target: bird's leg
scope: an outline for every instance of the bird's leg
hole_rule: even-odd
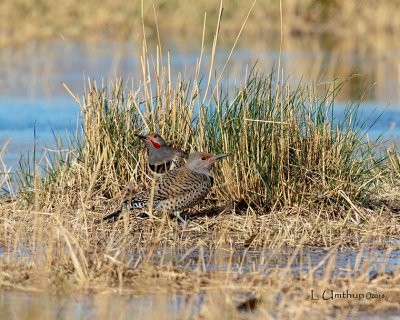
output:
[[[179,221],[182,222],[183,226],[186,226],[187,222],[187,221],[183,219],[180,215],[180,211],[175,211],[174,214]]]

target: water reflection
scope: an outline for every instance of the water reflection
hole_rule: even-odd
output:
[[[206,247],[198,246],[196,247],[179,249],[162,247],[150,252],[141,247],[139,252],[135,251],[126,254],[126,258],[131,261],[131,268],[140,267],[144,262],[154,266],[165,265],[171,265],[192,271],[197,270],[204,272],[227,272],[240,273],[256,272],[268,277],[270,273],[278,269],[298,276],[310,274],[314,277],[324,277],[337,278],[357,276],[360,269],[366,271],[372,276],[379,272],[394,273],[400,266],[400,249],[392,250],[383,250],[378,248],[368,247],[355,250],[344,248],[335,249],[320,247],[303,247],[299,249],[282,247],[278,249],[269,248],[253,250],[240,247],[211,249]],[[10,250],[0,246],[0,259],[26,259],[33,262],[45,259],[49,249],[44,244],[36,244],[35,246]],[[333,263],[333,270],[326,267]],[[392,245],[399,241],[393,240]]]
[[[299,250],[292,248],[281,248],[278,250],[269,249],[253,251],[239,248],[235,250],[223,248],[215,251],[200,247],[200,248],[185,249],[181,251],[177,250],[163,248],[155,252],[148,261],[152,264],[157,265],[161,263],[170,263],[181,266],[190,270],[201,270],[202,272],[225,271],[244,273],[249,272],[258,272],[263,274],[267,277],[271,271],[277,269],[287,270],[296,275],[312,273],[314,277],[323,277],[330,260],[334,261],[334,267],[332,271],[329,275],[331,278],[353,276],[357,275],[358,270],[364,267],[367,268],[371,276],[381,271],[390,273],[395,271],[400,265],[400,250],[394,250],[389,252],[385,250],[369,248],[360,251],[342,248],[344,249],[335,250],[318,247],[306,247]],[[138,254],[132,254],[136,261],[139,256]]]
[[[261,315],[274,315],[276,311],[275,307],[279,304],[279,296],[276,305],[265,310],[265,306],[262,314],[257,311],[251,311],[241,307],[247,301],[253,300],[252,295],[239,294],[228,298],[235,301],[237,312],[230,310],[224,310],[224,296],[207,297],[204,293],[183,295],[179,294],[161,294],[134,296],[130,295],[106,294],[69,294],[57,295],[26,293],[15,291],[2,291],[0,295],[0,314],[2,320],[13,319],[78,319],[82,320],[89,319],[189,319],[203,318],[202,309],[207,310],[207,306],[214,309],[214,316],[227,315],[223,318],[230,319],[234,314],[241,319],[259,319]],[[387,310],[381,310],[373,312],[359,308],[352,311],[351,319],[369,320],[390,319],[398,319],[398,313],[397,309]],[[330,318],[337,318],[334,311]],[[220,300],[209,302],[214,297]],[[216,302],[220,304],[215,306]],[[336,310],[340,314],[340,310]]]
[[[298,250],[291,248],[281,248],[275,251],[270,249],[253,251],[242,248],[235,250],[231,248],[222,248],[215,251],[202,247],[178,250],[161,248],[153,253],[148,262],[157,266],[162,264],[175,266],[200,272],[218,272],[241,276],[252,275],[276,276],[276,272],[282,272],[285,277],[293,277],[301,279],[308,274],[314,279],[321,279],[326,276],[324,272],[330,272],[330,278],[353,277],[359,278],[361,270],[369,275],[365,281],[372,280],[381,272],[392,273],[398,269],[400,261],[400,250],[388,251],[370,248],[359,251],[344,248],[336,250],[313,247]],[[205,305],[215,304],[211,299],[210,292],[204,291],[190,293],[185,295],[174,289],[169,293],[148,293],[136,295],[126,295],[122,286],[121,287],[103,288],[106,292],[99,294],[88,293],[84,294],[66,292],[56,295],[47,294],[36,292],[32,288],[30,293],[14,291],[0,291],[0,314],[2,319],[96,319],[101,317],[105,319],[111,318],[124,319],[162,319],[166,314],[170,318],[181,318],[196,317]],[[254,298],[253,293],[240,290],[236,293],[226,293],[234,302],[239,312],[244,301]],[[352,319],[380,319],[360,309]],[[279,303],[280,295],[278,294],[267,298],[276,299]],[[389,318],[397,312],[384,311]],[[5,258],[5,254],[11,254],[0,251],[0,258]],[[215,301],[223,304],[224,296]],[[136,258],[141,254],[132,254],[128,259],[132,257]],[[244,314],[244,318],[253,314]],[[22,254],[29,254],[26,249]],[[151,292],[151,288],[147,288],[147,292]],[[29,290],[29,286],[23,289]],[[398,241],[393,240],[393,244]]]
[[[48,43],[33,43],[17,48],[4,48],[0,54],[0,96],[50,97],[59,95],[69,97],[60,83],[63,81],[68,84],[74,93],[82,94],[85,77],[97,79],[113,77],[117,75],[125,79],[140,80],[141,71],[140,58],[142,52],[141,43],[97,42],[71,42],[62,40]],[[337,100],[346,102],[355,98],[360,94],[360,90],[366,86],[371,88],[365,97],[365,101],[376,101],[384,104],[400,102],[400,45],[390,34],[375,38],[375,42],[362,39],[335,38],[331,34],[311,37],[288,37],[284,38],[281,66],[286,76],[290,76],[294,85],[300,81],[304,83],[324,84],[341,81],[354,74],[342,91]],[[268,72],[279,63],[279,41],[267,38],[251,39],[242,39],[234,53],[225,75],[225,81],[241,81],[247,69],[257,62],[260,69]],[[200,53],[200,43],[181,43],[172,41],[164,43],[165,63],[167,51],[170,51],[173,78],[180,72],[190,76],[194,74],[196,62]],[[228,56],[230,44],[225,42],[218,48],[215,65],[217,70],[221,70]],[[203,61],[204,75],[209,68],[211,47],[207,45]],[[149,41],[149,53],[156,53],[155,43]]]

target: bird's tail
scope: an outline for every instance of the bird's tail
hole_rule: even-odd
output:
[[[122,209],[118,210],[110,214],[103,218],[103,220],[108,220],[112,219],[116,220],[114,219],[118,218],[122,211]]]
[[[128,210],[132,212],[133,210],[138,209],[144,208],[147,206],[147,202],[142,200],[141,196],[142,194],[141,193],[137,195],[139,196],[129,200],[125,200],[122,205],[122,208],[110,214],[103,218],[103,220],[109,220],[111,219],[116,220],[119,216],[121,214],[122,210]]]

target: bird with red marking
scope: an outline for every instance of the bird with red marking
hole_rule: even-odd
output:
[[[179,149],[168,146],[164,140],[159,134],[155,133],[144,135],[134,134],[143,141],[148,151],[148,159],[147,166],[152,175],[156,177],[163,175],[168,171],[180,167],[185,163],[185,159],[187,159],[188,155],[187,153]]]
[[[108,220],[119,216],[124,208],[132,211],[136,209],[148,208],[150,203],[152,203],[152,208],[157,211],[173,213],[182,221],[180,214],[183,210],[190,208],[202,201],[210,191],[213,185],[214,180],[211,172],[214,162],[229,155],[225,154],[212,155],[207,153],[198,152],[193,154],[189,155],[188,161],[181,167],[169,171],[164,175],[155,181],[153,186],[137,194],[131,199],[124,202],[123,208],[105,217],[104,220]]]

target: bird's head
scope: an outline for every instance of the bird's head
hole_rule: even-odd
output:
[[[211,175],[211,173],[210,172],[213,166],[214,162],[222,158],[229,156],[229,154],[222,154],[214,155],[206,153],[200,152],[195,152],[197,153],[190,154],[188,160],[186,164],[186,167],[193,171],[209,175]]]
[[[167,144],[165,142],[164,140],[159,134],[155,133],[150,133],[152,134],[143,135],[135,134],[136,136],[144,142],[148,150],[159,149]]]

